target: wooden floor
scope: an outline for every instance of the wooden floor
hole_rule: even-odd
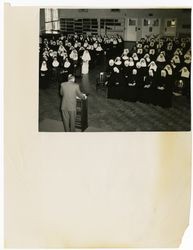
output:
[[[89,95],[88,98],[88,129],[85,131],[97,131],[101,132],[112,131],[190,131],[190,102],[186,97],[182,96],[178,97],[174,96],[172,108],[166,109],[149,104],[145,104],[138,102],[134,103],[117,100],[107,99],[104,92],[100,90],[101,91],[96,92],[95,87],[97,74],[104,69],[104,64],[96,67],[90,71],[88,75],[84,75],[81,79],[77,79],[77,81],[80,85],[81,90]],[[39,131],[54,132],[62,132],[63,130],[62,120],[60,110],[60,105],[61,99],[59,95],[59,88],[58,83],[52,82],[48,89],[40,89],[39,94]]]

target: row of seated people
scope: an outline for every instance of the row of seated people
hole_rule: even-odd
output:
[[[117,53],[121,51],[122,50],[124,46],[122,37],[120,35],[114,34],[110,36],[106,35],[103,36],[99,35],[79,35],[75,33],[76,34],[60,35],[59,37],[45,38],[44,39],[40,37],[41,39],[41,44],[44,44],[44,46],[48,46],[53,50],[58,50],[59,46],[62,45],[68,49],[71,45],[75,48],[81,47],[82,46],[86,48],[89,45],[93,46],[96,49],[99,43],[105,51],[116,49],[118,49]]]
[[[123,41],[119,36],[106,37],[108,36],[100,37],[102,36],[84,36],[75,34],[66,37],[60,36],[57,40],[53,38],[51,39],[44,38],[43,42],[40,45],[40,56],[39,54],[40,62],[40,85],[44,88],[48,87],[49,83],[49,79],[60,82],[63,81],[67,81],[69,73],[79,77],[83,74],[87,74],[89,70],[89,67],[93,67],[97,64],[101,63],[104,53],[104,48],[107,53],[107,45],[105,48],[105,44],[108,44],[110,49],[108,50],[111,52],[113,51],[112,55],[115,55],[120,52],[120,48],[122,51]],[[112,45],[115,48],[111,48]]]
[[[178,95],[190,95],[190,85],[191,51],[189,42],[183,42],[183,46],[180,45],[171,51],[170,57],[166,56],[166,51],[164,50],[159,51],[155,50],[153,58],[150,53],[142,54],[139,57],[139,53],[131,51],[130,53],[128,49],[124,49],[121,57],[116,57],[115,60],[111,59],[107,68],[107,72],[108,78],[107,82],[108,88],[108,97],[132,101],[138,100],[149,103],[150,102],[162,106],[171,107],[172,93]],[[167,47],[168,41],[165,41],[161,47]]]
[[[78,51],[78,54],[81,54],[84,49],[86,49],[93,53],[93,57],[97,56],[101,51],[106,52],[104,53],[108,54],[108,52],[110,57],[120,54],[124,47],[123,40],[120,36],[116,35],[110,37],[106,36],[102,37],[103,36],[86,36],[74,34],[75,35],[71,35],[65,36],[61,35],[60,37],[54,39],[54,36],[52,39],[44,38],[43,42],[40,45],[40,55],[44,56],[44,55],[48,56],[48,50],[50,53],[57,52],[61,57],[65,56],[65,53],[71,54],[69,53],[74,49]]]
[[[108,87],[108,98],[121,99],[125,101],[129,101],[133,102],[140,101],[146,103],[150,103],[164,107],[172,107],[172,96],[173,88],[171,76],[168,75],[167,70],[162,70],[156,75],[153,69],[149,69],[147,76],[140,74],[140,69],[138,68],[133,69],[131,74],[125,76],[117,67],[113,67],[113,72],[109,78],[106,83]]]
[[[165,56],[166,60],[170,59],[173,55],[175,52],[180,56],[182,55],[184,51],[186,51],[190,48],[191,44],[190,42],[190,38],[166,37],[155,36],[151,36],[148,38],[141,38],[140,41],[136,42],[132,49],[132,53],[135,52],[137,53],[139,57],[143,57],[147,52],[149,54],[152,60],[155,60],[158,55],[161,51],[165,51]]]

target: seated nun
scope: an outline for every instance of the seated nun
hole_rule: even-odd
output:
[[[166,70],[161,70],[161,72],[159,76],[157,77],[156,82],[155,102],[155,104],[156,104],[164,108],[166,108],[171,107],[172,103],[172,85],[169,80],[168,82],[167,74]]]
[[[122,64],[121,57],[116,57],[115,59],[115,63],[114,61],[116,67],[120,69],[118,70],[122,70]]]
[[[49,51],[49,55],[52,59],[54,57],[53,50],[51,48]]]
[[[138,100],[139,86],[139,80],[138,73],[136,68],[135,67],[132,71],[132,74],[128,75],[128,78],[126,78],[126,86],[124,99],[131,102],[136,102]]]
[[[126,79],[127,81],[127,79],[131,73],[132,71],[130,67],[129,66],[129,60],[125,60],[124,63],[123,68],[123,72],[124,76]]]
[[[65,47],[61,44],[58,49],[58,54],[60,55],[64,53],[65,51],[66,53],[66,51]]]
[[[129,59],[124,61],[123,68],[123,73],[126,78],[128,78],[128,76],[132,74],[132,71],[135,67],[135,65],[132,57],[129,57]]]
[[[85,50],[86,49],[82,46],[81,46],[78,51],[79,58],[81,58]]]
[[[114,66],[113,71],[110,77],[107,81],[106,83],[108,87],[107,96],[108,98],[119,99],[124,99],[125,91],[126,82],[124,77],[122,73],[118,68],[119,67],[115,67]]]
[[[124,49],[124,50],[121,56],[123,63],[126,59],[127,61],[129,57],[128,58],[129,53],[129,49]]]
[[[103,52],[104,54],[103,49],[103,47],[102,49],[100,42],[95,50],[96,50],[96,63],[99,64],[100,64],[103,58]]]
[[[78,53],[76,49],[74,49],[70,54],[69,58],[70,57],[73,69],[73,73],[72,74],[77,77],[80,77],[81,76],[80,61],[78,55]]]
[[[174,53],[174,55],[178,55],[180,59],[183,58],[183,53],[181,49],[181,48],[178,47],[178,49],[177,47]]]
[[[179,55],[174,55],[171,60],[175,63],[177,71],[178,69],[179,71],[181,64]]]
[[[173,60],[175,64],[180,64],[180,59],[179,54],[178,56],[177,54],[173,56],[172,59]]]
[[[132,57],[135,63],[140,60],[139,59],[139,58],[136,52],[135,51],[132,55]]]
[[[170,42],[166,45],[166,51],[168,53],[166,53],[168,61],[172,56],[173,50],[173,44],[174,43]]]
[[[149,51],[149,45],[147,44],[145,44],[143,48],[144,54],[147,54]]]
[[[71,41],[70,43],[69,41],[65,47],[67,51],[68,55],[70,53],[70,49],[72,45]]]
[[[179,70],[180,74],[179,80],[182,80],[184,85],[184,90],[183,94],[189,97],[190,95],[190,72],[187,67],[184,67]]]
[[[146,53],[143,58],[145,59],[148,64],[150,63],[151,59],[150,60],[150,55],[147,53]]]
[[[57,81],[58,83],[58,79],[59,67],[60,65],[58,60],[57,57],[55,57],[53,58],[52,67],[52,73],[53,81]]]
[[[73,64],[73,65],[77,65],[78,61],[78,53],[76,49],[73,49],[70,54],[69,57],[71,60]]]
[[[157,58],[156,61],[157,65],[160,70],[163,69],[166,62],[166,61],[165,57],[164,52],[160,52],[160,53]]]
[[[149,44],[149,47],[153,49],[155,49],[155,40],[153,39],[152,38]]]
[[[48,48],[44,48],[43,54],[41,55],[45,56],[49,56],[49,53]]]
[[[57,51],[53,51],[52,56],[53,58],[58,56],[58,55]]]
[[[190,72],[191,64],[191,54],[190,53],[186,53],[184,56],[184,66],[186,66]]]
[[[110,77],[113,71],[114,65],[114,61],[115,60],[111,59],[110,58],[108,66],[106,70],[107,74],[107,77]]]
[[[49,85],[49,74],[47,64],[45,60],[43,60],[40,68],[40,79],[39,77],[40,88],[44,88],[44,89],[48,87]]]
[[[141,68],[141,72],[143,76],[146,76],[148,72],[148,69],[146,61],[144,58],[141,58],[140,60]]]
[[[137,52],[136,52],[138,56],[138,57],[140,60],[143,56],[143,48],[137,48]]]
[[[104,42],[104,51],[106,52],[106,56],[108,60],[110,57],[109,58],[110,54],[109,56],[111,48],[111,43],[109,38],[106,38]]]
[[[59,63],[57,57],[54,57],[53,60],[52,65],[53,69],[55,69],[59,67]]]
[[[149,51],[150,58],[151,60],[155,60],[156,58],[156,53],[154,48],[150,48]]]
[[[67,52],[64,52],[63,57],[63,63],[65,60],[68,56]]]
[[[64,64],[64,66],[61,72],[61,77],[63,81],[67,81],[68,80],[68,76],[73,73],[73,66],[70,62],[68,58],[66,58]]]
[[[74,48],[77,49],[78,49],[79,45],[79,42],[76,40],[74,44]]]
[[[173,95],[176,96],[180,96],[184,95],[184,84],[183,80],[177,79],[174,81]]]
[[[149,69],[148,74],[145,78],[144,83],[140,91],[139,97],[139,101],[143,102],[144,103],[154,103],[153,98],[154,98],[155,90],[155,84],[156,78],[154,76],[154,71],[151,69]]]
[[[110,55],[113,57],[115,57],[119,55],[119,53],[118,42],[116,38],[113,38],[112,46]]]
[[[85,40],[83,46],[85,49],[86,49],[88,45],[89,45],[87,40]]]
[[[136,63],[136,66],[138,78],[138,87],[141,88],[139,87],[143,86],[144,80],[144,76],[143,72],[144,70],[141,66],[141,65],[140,61]]]
[[[121,54],[122,49],[123,51],[124,45],[123,40],[121,36],[119,35],[117,35],[117,43],[118,41],[117,52],[119,54]]]
[[[173,70],[170,64],[167,64],[164,68],[164,70],[166,70],[168,78],[168,79],[172,85],[173,86],[174,85],[174,81]]]

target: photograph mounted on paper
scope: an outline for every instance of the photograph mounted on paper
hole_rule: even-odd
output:
[[[133,131],[190,131],[191,124],[190,97],[191,42],[191,9],[53,9],[40,9],[39,54],[39,132],[110,132]]]

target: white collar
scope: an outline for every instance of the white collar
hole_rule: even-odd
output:
[[[184,69],[186,68],[183,68],[179,71],[181,71],[181,77],[189,78],[190,74],[191,73],[187,70],[185,73]]]
[[[72,64],[68,61],[64,63],[64,67],[67,68]]]
[[[43,71],[47,71],[48,69],[46,63],[44,66],[43,62],[40,70]]]
[[[118,60],[118,61],[115,62],[116,65],[121,65],[122,63],[122,62]]]
[[[166,61],[164,56],[164,54],[162,58],[160,55],[158,56],[156,61],[159,62],[165,62]]]
[[[58,67],[59,66],[59,62],[57,61],[53,61],[52,64],[54,67]]]

